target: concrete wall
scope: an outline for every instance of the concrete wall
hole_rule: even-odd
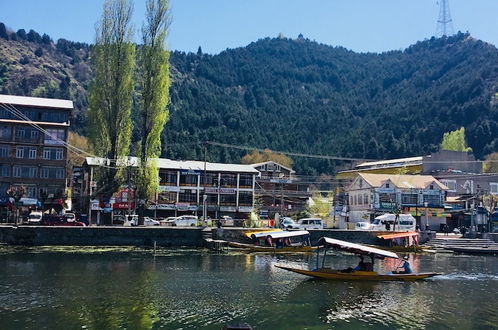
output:
[[[202,238],[202,228],[151,227],[55,227],[21,226],[17,227],[9,226],[0,226],[0,243],[15,245],[69,245],[92,246],[104,245],[111,246],[153,246],[155,240],[158,246],[183,246],[200,247],[204,246],[204,241]]]

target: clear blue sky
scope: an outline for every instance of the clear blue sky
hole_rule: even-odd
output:
[[[312,40],[329,45],[340,46],[360,52],[380,52],[390,50],[403,49],[416,42],[430,37],[435,34],[439,8],[436,0],[171,0],[172,23],[168,43],[170,49],[195,52],[200,45],[205,53],[218,53],[228,48],[236,48],[265,37],[275,37],[281,32],[287,37],[295,38],[300,33]],[[0,21],[13,30],[22,28],[48,34],[55,40],[59,38],[92,43],[95,36],[95,24],[101,15],[103,0],[0,0]],[[450,0],[450,8],[455,31],[469,31],[474,37],[498,45],[498,0]],[[145,0],[135,0],[135,25],[137,32],[144,16]]]

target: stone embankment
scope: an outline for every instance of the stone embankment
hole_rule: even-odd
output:
[[[155,242],[156,246],[175,247],[183,246],[190,247],[206,247],[208,240],[248,242],[249,240],[243,233],[266,230],[264,229],[228,227],[216,228],[188,227],[96,227],[53,227],[31,226],[0,226],[0,243],[12,245],[22,245],[39,246],[43,245],[108,246],[153,246]],[[323,230],[309,230],[312,244],[322,237],[329,237],[357,243],[382,245],[386,243],[376,237],[379,232],[325,229]]]

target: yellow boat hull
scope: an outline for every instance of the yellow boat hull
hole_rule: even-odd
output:
[[[308,270],[283,266],[279,265],[274,265],[277,267],[282,269],[300,274],[322,279],[333,280],[369,281],[412,281],[424,279],[438,275],[442,275],[439,273],[423,273],[401,274],[378,274],[377,272],[369,271],[363,271],[343,272],[327,268],[323,268],[315,270]]]
[[[288,246],[280,248],[265,246],[261,246],[249,244],[234,242],[228,242],[228,246],[235,248],[245,249],[251,252],[258,252],[281,253],[294,253],[307,252],[311,252],[315,251],[318,247],[306,246]]]

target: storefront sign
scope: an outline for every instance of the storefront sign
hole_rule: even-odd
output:
[[[226,206],[221,206],[220,209],[220,211],[227,212],[236,212],[236,207]]]
[[[249,213],[253,211],[253,207],[251,206],[239,206],[238,210],[240,211],[238,212]]]
[[[178,192],[180,191],[180,187],[176,186],[164,186],[160,185],[159,187],[159,191],[162,192]]]
[[[212,193],[229,194],[234,194],[236,193],[236,189],[234,188],[211,188],[207,187],[206,189],[206,193]]]
[[[200,175],[200,171],[199,170],[195,170],[190,169],[186,170],[181,170],[180,173],[182,175]]]
[[[102,209],[99,205],[99,201],[97,200],[91,200],[91,210],[98,211],[102,211]]]
[[[174,210],[176,209],[176,205],[174,204],[155,204],[157,205],[152,205],[148,206],[148,209],[152,210],[156,209],[157,210]]]
[[[120,202],[112,204],[112,208],[115,209],[134,209],[134,202]]]

